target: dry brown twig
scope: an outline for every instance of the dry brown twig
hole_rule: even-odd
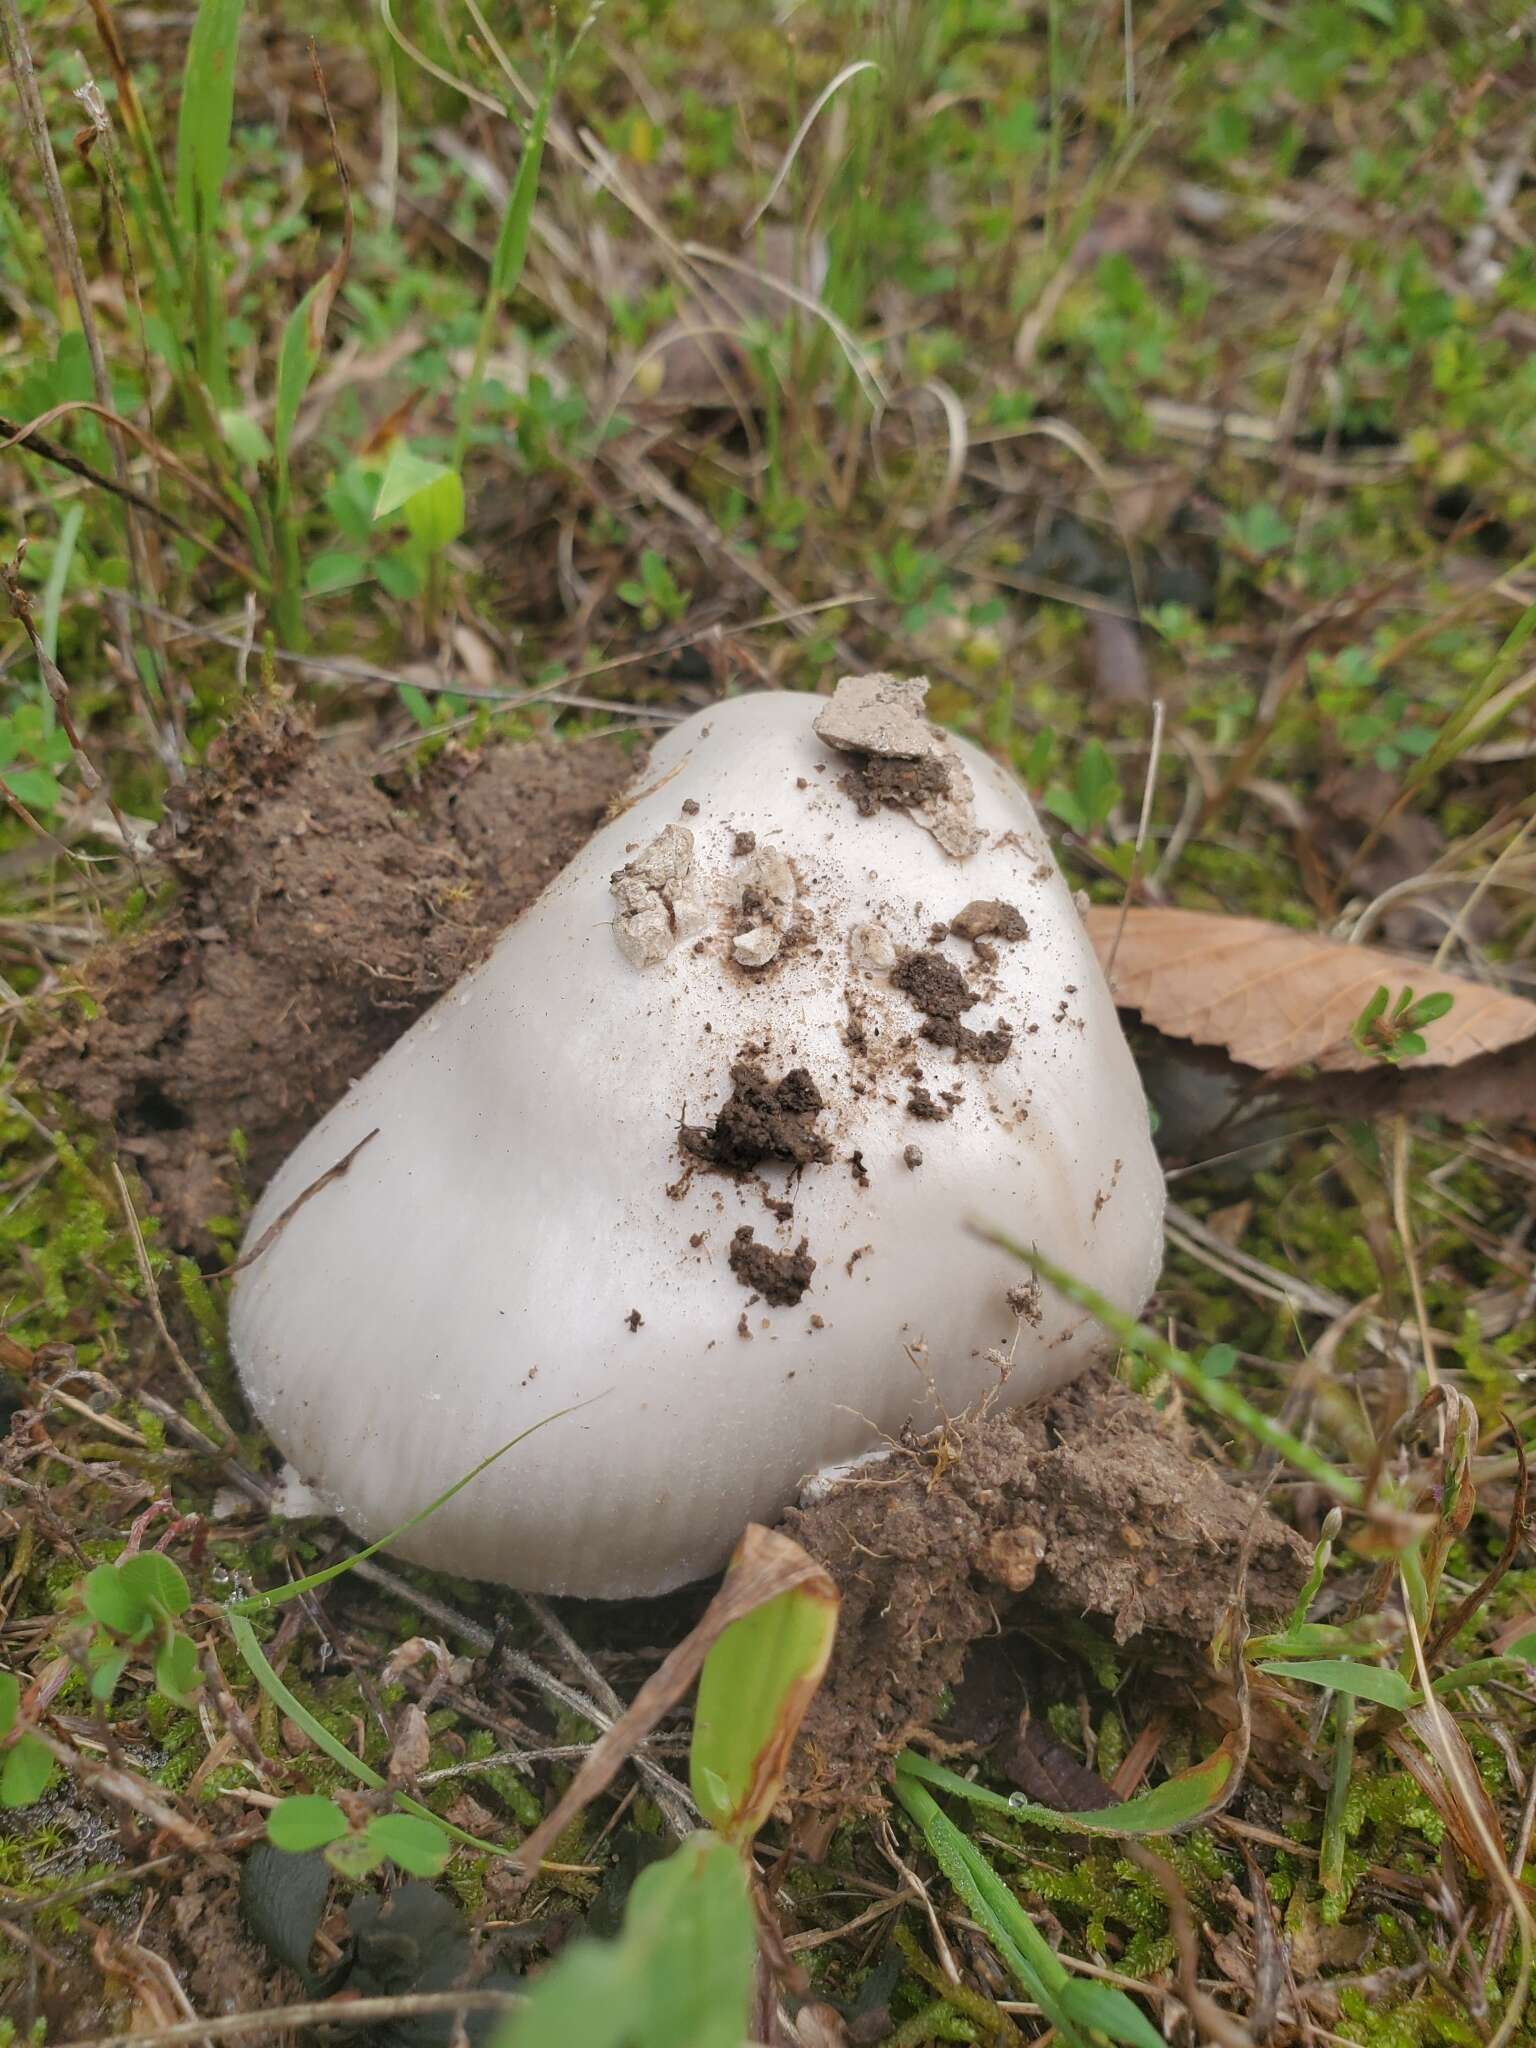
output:
[[[147,1305],[158,1332],[176,1369],[196,1399],[200,1410],[210,1418],[222,1446],[227,1450],[235,1444],[235,1434],[177,1344],[167,1324],[147,1249],[126,1180],[118,1163],[114,1159],[111,1169],[128,1228]]]
[[[63,2044],[63,2048],[179,2048],[179,2044],[236,2038],[245,2035],[344,2022],[349,2027],[424,2015],[514,2011],[525,2002],[525,1993],[467,1988],[457,1991],[417,1993],[372,1998],[308,2000],[261,2010],[186,2021],[168,2026],[92,2037],[88,2040]]]

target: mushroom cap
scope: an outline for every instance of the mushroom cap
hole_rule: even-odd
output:
[[[384,1535],[532,1424],[574,1408],[510,1451],[394,1546],[408,1560],[532,1590],[613,1597],[661,1592],[720,1566],[748,1520],[772,1520],[809,1476],[913,1424],[923,1428],[991,1394],[1012,1405],[1054,1389],[1104,1353],[1099,1329],[967,1226],[978,1218],[1033,1244],[1134,1313],[1160,1266],[1163,1189],[1139,1079],[1077,910],[1024,792],[974,746],[945,740],[945,757],[970,775],[978,851],[954,859],[910,811],[868,801],[812,724],[825,699],[776,692],[733,699],[677,725],[653,752],[641,788],[472,971],[406,1033],[304,1140],[268,1187],[248,1227],[251,1248],[307,1192],[237,1281],[230,1320],[234,1352],[254,1412],[298,1472],[361,1537]],[[823,1105],[800,1122],[826,1156],[732,1172],[710,1134],[744,1064],[769,1087],[803,1069]],[[940,956],[964,978],[963,1027],[1012,1029],[1001,1059],[929,1041],[924,1026],[946,1027],[912,962]],[[934,926],[993,903],[1019,912],[1028,937],[932,939]],[[365,1138],[344,1174],[316,1184]]]

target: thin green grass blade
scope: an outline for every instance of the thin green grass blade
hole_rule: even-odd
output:
[[[176,213],[185,232],[198,236],[210,230],[218,214],[219,200],[228,166],[233,115],[236,49],[245,0],[200,0],[188,45],[178,126],[176,168]]]
[[[1481,683],[1472,690],[1463,704],[1447,719],[1435,741],[1407,778],[1405,793],[1413,791],[1455,759],[1466,747],[1480,742],[1504,714],[1536,686],[1536,681],[1528,679],[1524,686],[1516,686],[1515,694],[1500,702],[1496,711],[1489,710],[1504,687],[1508,669],[1536,631],[1536,601],[1524,609],[1495,654]],[[1531,565],[1529,555],[1512,574]]]
[[[240,1654],[258,1685],[316,1746],[361,1783],[375,1790],[389,1790],[385,1779],[345,1747],[291,1691],[267,1659],[248,1619],[242,1614],[225,1609],[225,1618]],[[427,1821],[460,1844],[500,1858],[511,1858],[517,1850],[482,1840],[444,1820],[419,1801],[397,1791],[393,1795],[398,1807]]]
[[[1020,1261],[1067,1299],[1090,1313],[1130,1350],[1149,1359],[1196,1394],[1208,1407],[1284,1458],[1346,1504],[1356,1505],[1365,1499],[1363,1481],[1336,1467],[1309,1445],[1252,1404],[1223,1380],[1206,1375],[1195,1361],[1116,1306],[1095,1289],[1060,1267],[1036,1249],[1025,1248],[1002,1231],[982,1227],[979,1234]]]
[[[1120,1837],[1163,1836],[1195,1826],[1219,1808],[1231,1785],[1236,1765],[1232,1752],[1223,1744],[1201,1763],[1134,1798],[1108,1808],[1063,1812],[1024,1800],[1021,1795],[1004,1795],[983,1787],[914,1752],[906,1750],[898,1760],[897,1773],[919,1779],[978,1807],[1010,1814],[1062,1832]]]
[[[244,0],[201,0],[188,44],[178,125],[176,172],[176,214],[185,246],[190,250],[194,323],[199,371],[218,408],[230,403],[230,381],[225,349],[222,267],[218,256],[217,235],[221,196],[228,167],[233,114],[236,52]]]
[[[592,1403],[588,1401],[572,1405],[543,1418],[494,1451],[439,1496],[364,1549],[319,1572],[286,1584],[270,1594],[262,1594],[229,1603],[223,1612],[230,1618],[261,1612],[314,1589],[346,1573],[357,1564],[387,1548],[461,1492],[494,1463],[537,1432]]]
[[[56,661],[59,624],[63,598],[85,509],[82,503],[75,501],[66,506],[60,517],[59,532],[43,595],[40,636],[50,660]],[[44,732],[52,732],[55,720],[52,696],[45,690],[41,696]]]
[[[1103,2034],[1132,2048],[1162,2048],[1162,2038],[1134,2002],[1119,1989],[1071,1975],[979,1846],[954,1825],[916,1781],[910,1764],[921,1761],[908,1752],[899,1761],[894,1782],[897,1796],[921,1828],[930,1849],[949,1880],[984,1928],[1027,1997],[1040,2006],[1068,2048],[1083,2041],[1085,2034]]]
[[[472,425],[478,407],[492,335],[504,301],[517,286],[525,263],[549,120],[566,61],[568,57],[551,56],[542,91],[527,132],[498,237],[483,305],[474,358],[458,407],[451,467],[462,473]]]
[[[1067,1980],[1067,1971],[986,1861],[911,1774],[899,1769],[892,1784],[899,1800],[921,1830],[928,1847],[950,1884],[985,1930],[1026,1997],[1036,2003],[1053,2023],[1060,2025],[1068,2048],[1081,2048],[1080,2039],[1058,2008],[1056,1995]],[[1027,1932],[1022,1943],[1014,1938],[1014,1918],[1024,1921]]]
[[[1397,1671],[1346,1659],[1302,1659],[1265,1661],[1256,1667],[1264,1673],[1327,1688],[1349,1697],[1365,1699],[1401,1712],[1415,1704],[1418,1696],[1414,1687]]]

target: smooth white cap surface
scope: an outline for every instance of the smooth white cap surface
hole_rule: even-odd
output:
[[[913,1421],[923,1428],[999,1386],[1009,1404],[1058,1386],[1102,1352],[1099,1330],[966,1228],[980,1218],[1041,1250],[1135,1312],[1160,1265],[1163,1186],[1138,1077],[1080,919],[1026,797],[999,767],[964,741],[946,743],[972,782],[980,850],[956,859],[906,810],[859,810],[843,783],[858,764],[812,731],[825,698],[772,693],[728,701],[677,726],[654,751],[631,807],[603,828],[491,953],[364,1076],[277,1173],[250,1222],[248,1245],[371,1131],[347,1172],[308,1198],[236,1283],[230,1328],[252,1408],[287,1458],[361,1537],[379,1537],[539,1418],[587,1402],[513,1450],[398,1545],[402,1555],[446,1570],[534,1589],[613,1597],[661,1591],[720,1566],[748,1520],[771,1521],[807,1476]],[[735,1176],[684,1150],[680,1130],[711,1126],[745,1057],[771,1082],[804,1068],[819,1091],[826,1161]],[[978,997],[958,1021],[967,1030],[1013,1034],[995,1062],[923,1038],[932,1019],[881,963],[938,953]],[[776,1306],[756,1296],[730,1261],[742,1225],[770,1252],[805,1246],[816,1266],[798,1302]],[[978,898],[1017,910],[1028,938],[929,938]],[[796,895],[783,903],[783,864],[736,850],[742,833],[790,863]],[[668,826],[692,837],[692,873],[680,876],[677,839],[646,855]],[[920,1088],[940,1118],[912,1114]]]

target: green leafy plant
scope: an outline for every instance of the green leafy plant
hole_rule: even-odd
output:
[[[319,1851],[339,1874],[359,1880],[389,1861],[417,1878],[438,1876],[453,1854],[453,1845],[443,1828],[428,1816],[398,1812],[350,1815],[337,1800],[319,1795],[299,1795],[282,1800],[268,1815],[267,1834],[274,1847],[297,1854]]]
[[[739,1855],[718,1835],[700,1831],[684,1841],[673,1855],[643,1872],[631,1889],[620,1934],[614,1941],[578,1940],[534,1986],[526,2010],[513,2016],[497,2040],[503,2048],[655,2048],[741,2048],[757,1941],[755,1923]]]
[[[95,1568],[81,1584],[78,1598],[97,1628],[86,1651],[92,1697],[103,1704],[110,1699],[128,1666],[138,1657],[150,1657],[157,1689],[177,1706],[189,1705],[202,1685],[197,1652],[191,1640],[176,1629],[175,1620],[189,1608],[191,1597],[184,1575],[170,1559],[158,1552],[136,1554]]]
[[[1427,1026],[1450,1012],[1456,999],[1448,991],[1415,998],[1412,988],[1404,987],[1393,999],[1384,985],[1377,988],[1350,1029],[1351,1043],[1372,1059],[1391,1064],[1424,1054],[1428,1044],[1422,1033]]]
[[[1122,796],[1122,787],[1109,753],[1099,740],[1090,740],[1077,751],[1070,785],[1058,783],[1047,788],[1042,799],[1046,808],[1081,837],[1090,837],[1101,831]]]
[[[55,1762],[46,1745],[25,1724],[21,1717],[20,1682],[13,1673],[0,1673],[0,1808],[12,1809],[30,1805],[40,1797],[54,1774]]]
[[[639,563],[639,578],[623,581],[616,592],[622,601],[640,613],[642,624],[650,630],[665,622],[673,624],[686,615],[690,596],[677,582],[663,557],[654,548],[642,551]]]
[[[15,798],[34,812],[45,816],[57,809],[64,795],[56,772],[68,762],[72,751],[67,736],[52,718],[48,702],[28,698],[0,720],[0,779]]]

